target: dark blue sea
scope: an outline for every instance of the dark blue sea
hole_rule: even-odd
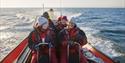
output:
[[[75,21],[79,27],[80,27],[87,33],[89,40],[90,43],[94,43],[95,48],[96,47],[105,53],[110,56],[115,56],[112,58],[118,59],[122,61],[124,63],[123,61],[125,61],[125,8],[98,8],[100,9],[94,8],[88,8],[90,9],[86,8],[84,9],[78,8],[80,9],[65,9],[66,12],[78,13],[82,13],[79,16],[75,17]],[[124,54],[119,56],[117,56],[116,52],[119,53]],[[112,54],[107,54],[110,52]],[[111,51],[108,50],[112,49],[112,51]],[[113,50],[117,51],[115,52]],[[116,56],[114,55],[116,54]]]
[[[62,9],[56,8],[54,9],[56,15],[59,16],[60,14],[68,16],[69,20],[71,19],[69,18],[74,18],[74,21],[77,25],[79,27],[86,33],[88,40],[88,42],[92,44],[95,47],[107,55],[115,60],[119,60],[122,63],[124,63],[125,61],[125,8],[64,8]],[[0,59],[2,59],[4,57],[14,48],[28,35],[31,30],[32,32],[32,25],[34,17],[35,16],[41,15],[43,11],[39,8],[1,8],[0,11],[0,47]],[[47,8],[46,10],[48,10]]]

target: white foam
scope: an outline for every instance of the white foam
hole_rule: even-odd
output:
[[[0,26],[0,30],[6,29],[10,27],[8,26]]]
[[[10,37],[14,36],[14,33],[10,32],[0,32],[0,38],[1,40],[6,38],[10,38]]]
[[[25,12],[25,14],[21,13],[17,13],[16,16],[18,18],[24,21],[24,22],[31,21],[32,21],[33,17],[35,17],[35,14],[34,16],[30,14],[26,14]]]
[[[71,14],[69,17],[70,20],[73,16],[75,18],[76,17],[80,17],[78,16],[82,15],[82,13],[77,13],[75,14]]]
[[[99,31],[99,30],[88,27],[81,27],[79,25],[81,24],[79,23],[78,25],[77,23],[78,27],[80,27],[81,30],[82,28],[83,32],[84,30],[86,34],[90,36],[90,35],[95,34],[101,31]]]
[[[85,31],[85,32],[87,36],[89,44],[90,43],[99,50],[104,53],[110,57],[114,58],[113,57],[124,55],[120,53],[119,54],[116,50],[115,52],[115,49],[113,49],[114,44],[115,43],[107,39],[102,38],[97,36],[98,37],[93,36],[93,34],[96,34],[100,31],[98,30],[95,29],[95,30],[91,28],[85,27],[80,27],[81,29]]]

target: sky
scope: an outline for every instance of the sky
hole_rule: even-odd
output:
[[[107,7],[116,8],[114,7],[119,8],[125,8],[125,0],[0,0],[0,7],[2,8],[15,7],[19,8],[17,7],[42,7],[42,6],[44,2],[44,6],[47,7],[102,7],[100,8],[105,7]]]

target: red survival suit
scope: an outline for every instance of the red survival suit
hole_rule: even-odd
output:
[[[61,30],[59,34],[59,40],[61,41],[59,41],[61,45],[60,59],[60,63],[68,63],[67,56],[67,48],[68,42],[67,44],[68,40],[73,40],[71,41],[77,42],[82,46],[86,44],[87,42],[87,38],[84,32],[78,28],[76,27],[75,27],[71,29],[70,30],[66,29]],[[81,51],[80,53],[80,63],[87,63],[87,60],[82,53]],[[74,48],[72,49],[74,50],[69,50],[69,52],[73,53],[77,53],[75,52],[79,50]]]
[[[28,42],[29,44],[28,45],[29,47],[32,51],[32,56],[31,63],[37,63],[37,58],[38,60],[37,55],[37,50],[35,49],[35,45],[36,45],[40,42],[42,38],[45,38],[45,42],[50,43],[51,43],[51,47],[52,45],[51,50],[51,61],[49,62],[53,63],[57,63],[57,61],[55,49],[54,45],[55,39],[55,33],[50,29],[48,29],[44,32],[39,33],[35,30],[31,32],[28,38],[29,38]],[[44,54],[48,54],[48,50],[44,50],[43,56]]]

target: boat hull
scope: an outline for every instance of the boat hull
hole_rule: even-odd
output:
[[[13,50],[0,62],[3,63],[30,63],[32,55],[31,56],[31,51],[28,46],[28,39],[27,38],[25,39]],[[87,49],[89,53],[90,53],[97,58],[101,59],[102,63],[115,63],[112,59],[104,54],[100,51],[95,48],[91,45],[90,44],[86,44],[86,45],[82,47],[82,49],[86,49]],[[83,55],[85,51],[83,50]]]

